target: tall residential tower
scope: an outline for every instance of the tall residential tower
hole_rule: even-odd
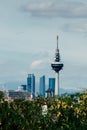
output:
[[[35,78],[34,74],[28,74],[27,81],[27,91],[31,93],[32,97],[35,98]]]
[[[54,95],[57,96],[59,95],[59,72],[62,68],[63,67],[63,63],[60,62],[60,57],[58,45],[58,35],[57,37],[57,46],[55,55],[54,62],[51,63],[51,66],[52,68],[55,72],[55,91]]]
[[[52,92],[52,97],[54,97],[55,87],[55,78],[49,78],[49,88]]]
[[[40,76],[40,91],[39,89],[40,93],[39,91],[41,97],[44,98],[45,98],[45,76],[44,74],[41,78]]]

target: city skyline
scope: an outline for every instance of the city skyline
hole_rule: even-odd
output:
[[[54,73],[51,69],[50,65],[53,60],[56,47],[56,39],[57,33],[59,36],[59,46],[61,57],[63,59],[61,59],[64,64],[64,68],[60,75],[60,86],[61,88],[76,89],[83,88],[87,88],[87,59],[86,61],[87,53],[87,47],[86,43],[87,39],[87,1],[85,0],[76,0],[78,1],[73,0],[69,1],[70,0],[61,0],[63,1],[55,0],[49,0],[51,1],[45,0],[46,1],[40,0],[34,1],[28,0],[8,0],[10,1],[3,0],[5,1],[0,1],[0,75],[0,84],[5,84],[6,82],[17,81],[26,81],[27,74],[30,73],[34,73],[37,78],[38,83],[39,81],[39,77],[43,76],[41,75],[46,75],[47,79],[50,77],[54,77]]]

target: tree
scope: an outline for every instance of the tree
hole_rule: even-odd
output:
[[[0,92],[0,101],[3,99],[4,95],[4,94],[1,90]]]

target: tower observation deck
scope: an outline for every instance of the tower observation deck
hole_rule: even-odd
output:
[[[57,46],[55,55],[54,60],[51,64],[52,69],[55,71],[55,91],[54,95],[57,96],[59,95],[59,71],[63,68],[63,64],[60,60],[60,57],[58,45],[58,35],[57,37]]]

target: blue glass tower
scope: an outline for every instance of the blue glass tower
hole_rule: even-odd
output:
[[[34,99],[35,97],[35,78],[34,74],[28,74],[27,81],[27,91],[31,93]]]
[[[44,98],[45,96],[45,76],[41,76],[43,77],[40,77],[40,87],[39,92],[40,90],[39,94],[40,92],[40,96]]]
[[[55,88],[55,78],[49,78],[49,89],[53,92],[53,96],[54,96]]]

